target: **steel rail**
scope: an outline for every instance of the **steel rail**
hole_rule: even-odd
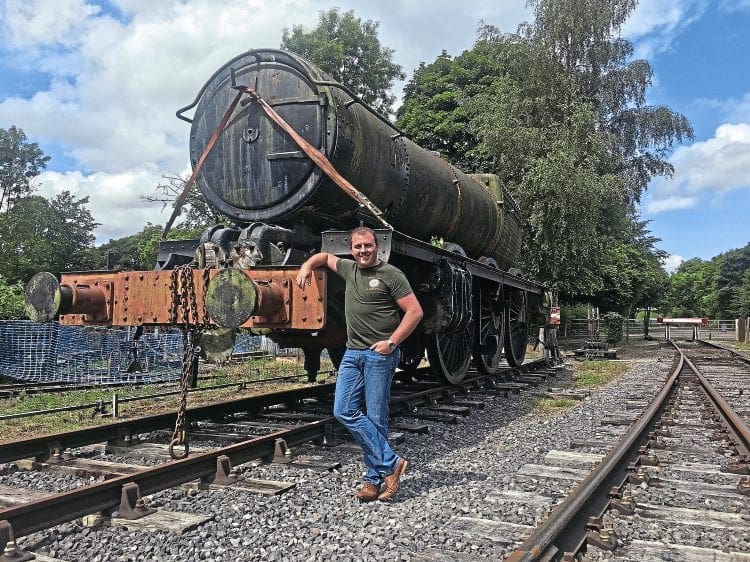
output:
[[[26,458],[48,456],[51,450],[73,448],[103,442],[116,440],[131,435],[153,431],[174,425],[177,412],[167,413],[128,419],[118,422],[21,440],[7,441],[0,443],[0,464]],[[297,389],[249,397],[202,406],[188,408],[188,416],[190,420],[204,419],[244,411],[256,411],[268,406],[310,398],[317,398],[333,394],[334,382]]]
[[[696,340],[703,344],[713,348],[729,352],[736,358],[740,361],[750,365],[750,358],[740,353],[736,350],[729,348],[719,344],[712,341],[704,340]]]
[[[174,425],[176,418],[176,411],[167,413],[128,419],[117,422],[36,437],[28,439],[0,442],[0,464],[26,458],[46,457],[55,449],[61,450],[121,439],[128,436],[153,431]],[[255,411],[276,404],[332,395],[336,383],[325,383],[293,390],[261,395],[190,408],[188,413],[190,421],[246,411]],[[440,393],[448,392],[452,388],[467,387],[475,384],[479,377],[466,380],[454,387],[444,386],[419,394]],[[521,369],[536,369],[548,364],[545,360],[526,363]],[[412,394],[410,399],[393,398],[392,405],[397,405],[421,398]]]
[[[736,444],[738,448],[738,453],[746,458],[750,458],[750,430],[745,422],[716,390],[695,365],[686,357],[685,362],[695,374],[703,388],[704,391],[719,415],[723,418],[725,426]]]
[[[220,457],[228,457],[231,466],[236,466],[258,458],[268,457],[274,454],[277,439],[283,439],[290,448],[323,437],[326,433],[326,427],[336,422],[333,416],[325,419],[257,438],[178,461],[169,463],[47,497],[40,500],[0,511],[0,522],[10,524],[14,537],[24,536],[95,512],[112,512],[120,507],[123,494],[123,486],[130,483],[138,485],[140,495],[152,494],[184,483],[217,475],[217,464]],[[0,552],[5,545],[0,544]]]
[[[275,453],[277,439],[283,439],[289,448],[326,436],[332,427],[339,425],[334,417],[330,416],[323,419],[212,451],[87,486],[0,511],[0,552],[11,537],[19,537],[96,512],[112,512],[122,505],[126,485],[133,484],[138,485],[138,496],[152,494],[177,485],[199,479],[207,480],[212,476],[219,476],[219,465],[222,457],[228,458],[230,466],[236,466],[258,458],[270,457]],[[454,394],[461,391],[466,391],[493,377],[480,375],[455,386],[445,385],[408,395],[393,398],[391,402],[392,410],[397,411],[404,407],[411,408],[416,402],[429,402],[437,394]],[[541,361],[528,363],[523,370],[534,369],[548,362]],[[284,394],[288,400],[288,393],[276,393],[276,397]]]
[[[558,559],[568,552],[577,553],[584,547],[586,539],[586,524],[590,517],[599,517],[609,506],[608,492],[613,486],[621,487],[627,478],[627,469],[640,447],[647,442],[648,436],[674,390],[679,374],[683,367],[684,356],[680,353],[680,361],[669,377],[665,385],[648,408],[626,434],[622,436],[613,449],[597,467],[576,487],[570,495],[549,514],[547,518],[505,561],[510,562],[528,562]]]
[[[96,402],[39,410],[20,412],[0,415],[0,421],[16,419],[58,413],[91,409],[97,409],[106,407],[110,403],[101,400]],[[240,390],[246,389],[248,385],[252,385],[308,377],[306,373],[300,374],[279,376],[253,380],[244,380],[233,382],[188,389],[188,393],[193,394],[201,392],[231,388],[236,386]],[[117,400],[119,404],[172,396],[181,394],[182,390],[174,390],[158,393],[136,396],[118,397]],[[332,374],[332,370],[320,371],[316,374]],[[122,388],[121,384],[118,388]]]

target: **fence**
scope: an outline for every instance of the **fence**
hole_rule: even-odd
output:
[[[735,320],[731,319],[710,319],[707,324],[696,327],[698,339],[734,341],[740,340],[745,341],[749,330],[745,330],[746,319]],[[558,338],[568,343],[582,342],[592,338],[599,338],[604,339],[606,336],[604,323],[598,318],[592,319],[568,319],[561,324]],[[694,334],[693,326],[666,325],[657,323],[656,319],[651,319],[649,323],[648,332],[651,337],[663,339],[669,337],[677,339],[691,339]],[[623,326],[623,338],[626,340],[630,338],[642,338],[645,334],[643,319],[628,319]]]
[[[139,338],[135,338],[135,328],[111,328],[64,326],[55,322],[40,324],[28,321],[0,321],[0,375],[26,381],[42,382],[96,383],[163,382],[177,380],[180,376],[182,356],[182,332],[172,328],[156,328],[145,331]],[[232,353],[245,353],[253,351],[277,351],[276,345],[266,338],[240,332],[237,337]]]

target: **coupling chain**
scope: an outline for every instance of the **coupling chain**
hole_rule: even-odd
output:
[[[180,401],[173,434],[169,447],[170,456],[177,460],[187,458],[189,451],[189,446],[187,432],[187,402],[188,394],[196,350],[196,343],[207,323],[208,317],[204,299],[202,314],[203,322],[199,322],[197,303],[193,273],[197,264],[194,262],[176,267],[172,272],[170,278],[170,285],[173,297],[170,310],[170,319],[172,323],[177,323],[179,311],[182,315],[183,348],[181,377],[180,382]],[[208,280],[208,269],[203,273],[204,289],[204,298]],[[185,450],[180,454],[175,451],[175,446],[182,446]]]

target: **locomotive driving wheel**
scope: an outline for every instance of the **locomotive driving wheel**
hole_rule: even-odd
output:
[[[473,357],[474,364],[479,372],[488,375],[494,375],[499,371],[502,358],[505,332],[505,310],[501,302],[493,298],[487,290],[480,290],[478,300],[477,331]]]
[[[432,371],[448,384],[458,384],[463,380],[469,368],[475,333],[474,322],[469,322],[465,327],[454,332],[432,334],[428,336],[427,347],[427,355]]]
[[[525,357],[528,340],[528,325],[527,296],[525,291],[521,290],[511,291],[507,302],[506,311],[505,354],[508,364],[513,367],[520,367],[523,363]]]

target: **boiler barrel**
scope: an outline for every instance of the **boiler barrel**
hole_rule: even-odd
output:
[[[419,147],[354,99],[314,65],[293,53],[271,49],[247,51],[220,68],[202,89],[192,122],[190,145],[192,165],[196,163],[236,94],[233,85],[251,86],[274,110],[311,144],[322,151],[341,174],[377,206],[396,229],[428,242],[433,236],[461,245],[470,257],[493,256],[503,268],[511,266],[519,251],[516,220],[506,221],[502,190],[491,190],[431,152]],[[359,206],[317,168],[288,134],[268,119],[261,107],[248,96],[240,103],[200,172],[198,182],[207,202],[240,223],[262,222],[291,225],[300,220],[320,228],[348,228]]]

